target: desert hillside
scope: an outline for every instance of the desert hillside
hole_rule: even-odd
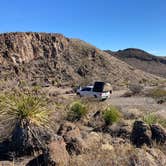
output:
[[[137,166],[166,166],[166,118],[165,114],[166,102],[166,92],[164,78],[153,75],[133,67],[113,56],[81,40],[67,38],[59,34],[33,33],[8,33],[0,35],[0,137],[0,165],[31,166],[103,166],[107,165],[112,166]],[[95,91],[90,91],[89,95],[76,93],[76,89],[79,84],[87,84],[97,80],[109,81],[113,86],[113,90],[106,92],[108,98],[102,98],[101,92],[95,92],[100,96],[90,95]]]
[[[60,34],[46,33],[5,33],[0,35],[0,60],[1,68],[0,77],[6,79],[15,79],[26,80],[32,82],[37,82],[41,83],[47,81],[47,83],[56,82],[64,83],[83,84],[91,82],[95,80],[102,80],[111,82],[113,84],[120,85],[124,85],[128,83],[133,81],[153,84],[154,82],[158,82],[159,77],[146,73],[135,68],[110,55],[83,41],[76,39],[71,39],[67,38]]]
[[[109,50],[106,51],[106,52],[123,61],[136,68],[152,74],[154,74],[162,77],[166,77],[166,61],[165,57],[161,57],[152,55],[144,51],[139,49],[129,48],[130,49],[120,50],[116,52],[113,52]]]

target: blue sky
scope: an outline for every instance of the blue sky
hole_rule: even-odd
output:
[[[0,32],[26,31],[45,32],[52,32],[61,33],[68,37],[79,38],[88,42],[102,49],[118,50],[132,47],[136,48],[140,48],[153,54],[166,56],[166,0],[0,0]]]

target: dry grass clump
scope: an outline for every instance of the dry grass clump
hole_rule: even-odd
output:
[[[163,97],[166,97],[166,90],[162,88],[154,88],[156,89],[152,89],[148,94],[148,96],[155,98],[155,99]]]
[[[150,113],[148,114],[143,117],[143,121],[148,124],[151,125],[155,124],[159,124],[164,127],[166,128],[166,119],[163,118],[153,113]]]

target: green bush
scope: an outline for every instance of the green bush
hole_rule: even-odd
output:
[[[159,124],[164,127],[166,127],[166,119],[164,119],[153,113],[149,113],[151,114],[148,114],[143,117],[143,121],[149,125],[158,124]]]
[[[79,120],[84,116],[86,115],[88,110],[87,111],[87,106],[80,101],[74,101],[76,102],[72,102],[69,108],[68,119],[69,120],[73,121],[78,120]]]
[[[118,122],[120,120],[121,116],[121,114],[117,108],[113,106],[108,106],[110,107],[106,108],[103,114],[103,117],[106,125],[113,124],[114,122]]]

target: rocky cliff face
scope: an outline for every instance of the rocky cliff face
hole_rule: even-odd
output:
[[[45,80],[48,82],[67,82],[79,84],[85,84],[97,80],[101,80],[110,82],[117,85],[124,85],[128,83],[133,81],[138,82],[153,83],[159,80],[160,78],[155,76],[136,69],[121,61],[117,59],[89,44],[77,39],[71,39],[67,38],[62,35],[58,34],[36,33],[8,33],[0,35],[0,79],[18,79],[30,81],[30,82],[35,81],[40,83]]]
[[[39,57],[48,57],[46,58],[54,57],[59,54],[63,52],[68,46],[68,42],[69,40],[62,35],[58,34],[54,34],[36,33],[6,33],[0,35],[0,62],[1,64],[12,63],[16,65],[22,63],[26,63],[30,61]]]

